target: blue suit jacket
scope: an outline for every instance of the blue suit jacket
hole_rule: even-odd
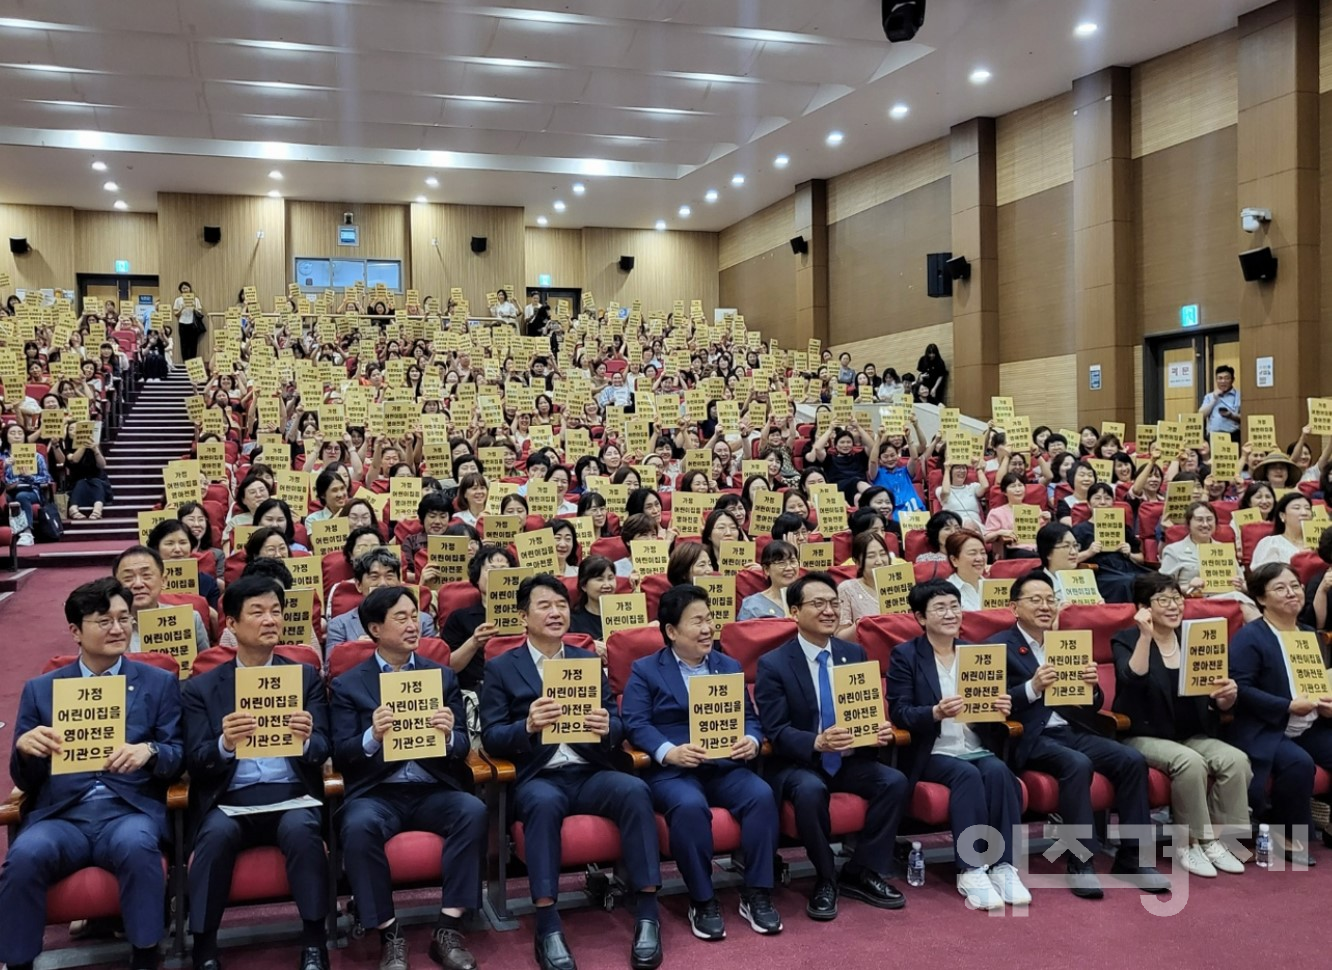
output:
[[[382,748],[372,756],[366,756],[362,743],[365,731],[371,726],[374,711],[380,706],[380,670],[377,658],[373,655],[333,681],[331,707],[334,767],[344,776],[346,801],[365,794],[402,767],[402,762],[385,762]],[[463,699],[456,675],[449,669],[417,655],[414,662],[417,670],[443,669],[444,703],[454,714],[454,727],[447,741],[447,756],[412,760],[443,785],[470,792],[473,784],[471,771],[464,766],[470,750]]]
[[[479,705],[483,744],[487,753],[513,762],[517,772],[517,782],[522,782],[542,769],[554,754],[557,746],[543,743],[540,734],[529,734],[526,729],[527,715],[532,702],[542,694],[541,679],[525,642],[486,663]],[[610,712],[610,731],[598,744],[573,744],[570,748],[591,765],[606,769],[619,769],[612,755],[624,740],[624,724],[612,699],[607,678],[603,670],[601,681],[601,705]],[[566,645],[563,652],[566,659],[597,659],[594,652]]]
[[[102,783],[131,806],[154,819],[166,835],[165,792],[170,783],[180,775],[183,764],[180,691],[178,681],[170,672],[141,663],[124,660],[121,668],[126,680],[126,743],[156,742],[160,754],[152,767],[125,774],[100,773]],[[23,757],[14,746],[9,769],[15,784],[27,794],[23,807],[25,824],[58,814],[82,798],[93,785],[94,774],[50,775],[51,759]],[[52,725],[52,686],[53,680],[81,677],[78,661],[30,680],[24,685],[14,732],[15,740],[38,725]]]
[[[1023,732],[1013,756],[1014,767],[1019,770],[1025,765],[1050,718],[1051,710],[1040,695],[1034,702],[1028,699],[1025,685],[1035,674],[1039,665],[1029,648],[1022,632],[1016,624],[994,642],[1005,644],[1007,651],[1007,682],[1012,700],[1012,719],[1022,723]],[[1087,730],[1097,733],[1104,733],[1095,715],[1103,705],[1104,697],[1100,687],[1095,686],[1092,705],[1084,707],[1060,707],[1058,713],[1071,724],[1077,724]]]
[[[675,745],[689,744],[690,738],[690,718],[687,687],[674,653],[669,647],[635,661],[622,698],[621,711],[629,742],[652,756],[661,745],[668,742]],[[713,649],[704,660],[708,674],[742,674],[740,663]],[[747,692],[744,694],[744,734],[762,741],[762,728]],[[691,771],[670,765],[656,765],[655,761],[651,773],[660,777],[671,777]],[[717,759],[709,764],[725,767],[739,767],[745,764],[728,759]]]
[[[1229,643],[1229,674],[1236,682],[1238,691],[1231,722],[1222,729],[1225,740],[1244,751],[1250,759],[1255,785],[1265,786],[1277,748],[1283,737],[1290,716],[1289,705],[1292,698],[1281,644],[1264,619],[1248,622]],[[1312,632],[1309,627],[1301,625],[1301,629]],[[1264,790],[1259,786],[1250,790]]]
[[[911,743],[903,749],[899,748],[899,766],[913,786],[919,779],[941,733],[941,724],[933,718],[933,708],[943,698],[932,645],[923,635],[894,647],[888,672],[887,697],[893,723],[911,733]],[[1002,735],[997,725],[990,723],[976,723],[970,725],[986,748],[997,755],[1002,751]],[[965,641],[958,640],[956,645],[965,645]]]
[[[763,729],[773,748],[770,771],[774,785],[780,785],[779,775],[793,767],[818,768],[822,755],[814,750],[815,737],[820,733],[820,716],[811,669],[796,637],[759,658],[754,697]],[[868,656],[859,645],[831,637],[829,645],[834,665],[865,662]],[[866,745],[843,753],[843,758],[877,760],[879,748]]]
[[[239,761],[235,758],[223,758],[218,745],[223,718],[235,709],[235,659],[206,673],[187,680],[182,692],[184,719],[186,765],[190,775],[190,801],[192,815],[196,821],[216,804],[230,783]],[[321,799],[323,794],[322,766],[331,753],[328,700],[319,672],[311,665],[297,663],[302,671],[304,693],[303,708],[312,715],[313,729],[305,755],[289,758],[308,795]],[[271,662],[276,666],[296,663],[275,655]]]

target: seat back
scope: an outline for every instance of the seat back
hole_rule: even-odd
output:
[[[195,658],[191,671],[191,677],[205,673],[236,658],[236,647],[219,645],[200,652]],[[319,655],[311,646],[300,644],[283,644],[275,647],[273,653],[285,659],[306,664],[320,670],[321,664]]]
[[[1115,603],[1113,604],[1085,605],[1070,604],[1060,612],[1059,625],[1061,630],[1090,630],[1092,634],[1094,659],[1098,664],[1113,663],[1111,640],[1114,635],[1133,626],[1137,608],[1133,604]]]
[[[589,555],[599,555],[607,558],[614,562],[622,559],[629,558],[629,551],[625,542],[618,537],[603,537],[597,539],[593,542],[589,551]]]
[[[656,622],[660,599],[671,586],[670,581],[664,573],[660,574],[655,573],[641,578],[640,591],[645,595],[647,617],[651,622]]]
[[[939,560],[913,563],[915,582],[919,584],[935,580],[945,579],[953,573],[951,565],[947,560]]]
[[[1041,561],[1035,558],[1025,557],[996,560],[990,567],[988,574],[990,578],[1010,578],[1015,579],[1041,568]]]
[[[523,645],[527,640],[526,634],[509,634],[511,635],[493,636],[487,642],[485,648],[485,660],[488,662],[512,649]],[[564,645],[591,651],[595,651],[595,641],[590,635],[575,633],[567,633],[563,638]]]
[[[1185,600],[1184,613],[1185,620],[1215,618],[1219,617],[1227,620],[1227,628],[1231,638],[1236,635],[1245,622],[1240,603],[1234,600],[1204,597],[1200,598],[1189,597]]]
[[[865,650],[869,658],[878,662],[882,676],[886,677],[892,651],[899,644],[918,637],[922,631],[919,623],[913,614],[882,614],[863,617],[856,624],[857,641]]]
[[[355,640],[328,647],[328,675],[330,680],[335,679],[369,658],[376,648],[372,640]],[[437,638],[419,638],[416,653],[442,666],[448,666],[451,652],[447,644]]]
[[[353,567],[347,561],[341,550],[337,550],[326,554],[321,559],[320,567],[325,597],[327,599],[329,592],[336,583],[354,579]],[[332,611],[329,615],[337,615],[336,611]]]
[[[1261,540],[1273,534],[1274,530],[1274,523],[1267,521],[1244,524],[1241,528],[1242,545],[1240,559],[1243,566],[1247,567],[1251,564],[1254,552],[1257,546]]]
[[[987,609],[983,610],[964,612],[959,638],[968,642],[980,644],[994,642],[995,638],[1016,624],[1016,617],[1010,609]]]
[[[442,629],[449,613],[461,609],[482,604],[482,595],[479,589],[468,582],[458,581],[441,584],[436,592],[438,628]]]
[[[1306,585],[1328,568],[1328,564],[1321,559],[1315,551],[1307,550],[1295,554],[1292,558],[1291,563],[1302,583]]]
[[[747,683],[751,684],[755,682],[758,661],[761,656],[796,636],[797,625],[793,619],[762,618],[727,624],[722,627],[721,636],[722,651],[742,665]]]
[[[143,664],[165,670],[179,677],[179,664],[172,656],[157,652],[143,652],[141,653],[127,653],[123,655],[126,660]],[[60,655],[49,658],[41,669],[40,673],[44,674],[69,665],[80,659],[76,653],[69,655]]]
[[[633,663],[643,657],[652,655],[664,647],[664,639],[659,627],[655,624],[619,630],[612,633],[606,640],[606,663],[612,693],[617,697],[622,695],[629,678]]]

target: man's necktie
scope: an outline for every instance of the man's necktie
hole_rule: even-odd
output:
[[[818,680],[821,731],[825,731],[835,723],[834,701],[829,668],[831,659],[830,651],[825,649],[819,652],[817,659],[819,667]],[[834,775],[839,771],[843,755],[832,752],[824,752],[821,756],[823,768],[830,775]]]

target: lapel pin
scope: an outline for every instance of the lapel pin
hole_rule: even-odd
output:
[[[1024,655],[1028,654],[1029,650],[1027,646],[1021,646],[1019,650],[1020,655]]]

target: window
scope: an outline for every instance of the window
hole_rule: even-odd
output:
[[[381,281],[390,292],[403,293],[402,264],[399,260],[300,257],[294,260],[294,279],[303,292],[317,294],[330,288],[345,289],[363,281],[371,290]]]

